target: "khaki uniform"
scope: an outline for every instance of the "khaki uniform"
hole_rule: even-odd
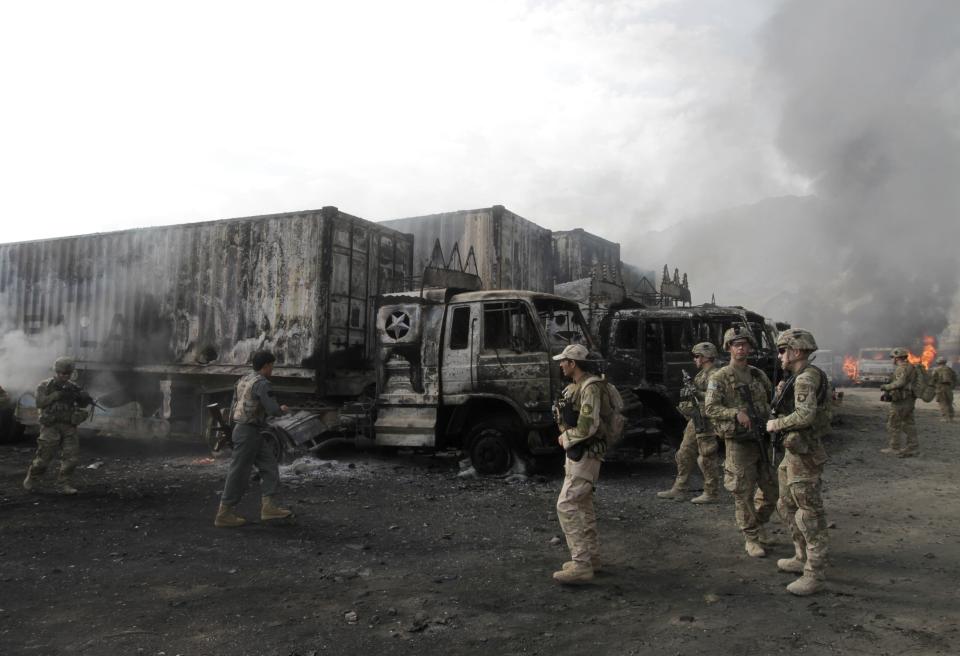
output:
[[[574,563],[592,567],[592,560],[599,556],[599,543],[593,497],[610,432],[613,411],[604,381],[595,376],[587,375],[578,383],[569,385],[564,391],[564,396],[580,411],[576,427],[561,426],[561,444],[565,450],[579,443],[587,444],[585,451],[579,462],[565,458],[565,477],[556,505],[558,518]]]
[[[804,562],[804,572],[822,580],[825,574],[828,546],[828,535],[821,493],[821,474],[827,457],[820,438],[829,431],[831,415],[829,391],[823,399],[818,399],[818,393],[825,382],[821,378],[825,375],[815,367],[807,366],[797,374],[794,381],[792,398],[784,399],[782,416],[775,419],[773,429],[782,435],[785,454],[778,469],[779,497],[777,504],[778,510],[789,526],[794,543],[796,560]]]
[[[758,542],[761,526],[768,522],[776,506],[777,486],[771,467],[767,464],[762,448],[751,432],[741,426],[736,420],[738,410],[746,411],[747,405],[737,390],[737,385],[746,385],[759,419],[764,422],[769,414],[772,386],[767,376],[760,369],[748,365],[740,370],[730,363],[713,373],[709,380],[705,397],[706,412],[720,437],[725,440],[724,487],[734,496],[736,524],[748,541]]]
[[[60,452],[60,465],[58,484],[69,485],[71,477],[79,462],[79,443],[77,426],[88,417],[88,412],[77,406],[76,397],[58,388],[66,388],[77,393],[81,390],[71,383],[63,384],[56,377],[43,380],[36,389],[36,404],[39,411],[39,421],[41,428],[37,441],[38,446],[35,456],[28,469],[28,477],[40,476],[45,472],[59,448]]]
[[[680,411],[688,420],[681,443],[676,452],[677,475],[673,488],[678,489],[686,489],[688,478],[695,462],[699,465],[704,481],[704,495],[715,496],[719,493],[720,469],[718,434],[705,411],[705,397],[709,379],[715,370],[712,364],[698,372],[693,381],[704,427],[701,432],[697,432],[693,418],[696,408],[692,400],[684,400],[678,406]]]
[[[943,419],[950,421],[954,421],[953,391],[957,381],[957,374],[952,368],[945,364],[937,366],[932,373],[933,381],[936,387],[936,400],[940,408],[941,414]]]
[[[914,394],[914,384],[916,380],[917,373],[913,365],[904,362],[899,364],[895,370],[890,383],[881,386],[881,390],[890,392],[891,400],[887,421],[888,443],[888,448],[896,451],[900,451],[900,434],[904,433],[906,437],[906,445],[903,453],[913,453],[918,447],[918,437],[914,417],[914,413],[916,398]]]

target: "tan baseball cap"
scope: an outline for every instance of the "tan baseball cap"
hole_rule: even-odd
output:
[[[564,360],[584,361],[588,359],[589,351],[584,345],[578,344],[568,344],[561,353],[553,357],[552,359],[557,361]]]

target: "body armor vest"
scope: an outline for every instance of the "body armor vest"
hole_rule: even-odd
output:
[[[236,385],[235,400],[231,415],[233,422],[247,424],[260,424],[264,422],[266,417],[266,412],[259,400],[254,393],[254,385],[262,380],[267,380],[264,376],[257,372],[253,372],[242,377]]]

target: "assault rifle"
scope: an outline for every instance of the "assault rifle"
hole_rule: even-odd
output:
[[[700,405],[696,387],[693,383],[693,379],[686,370],[681,370],[682,378],[682,385],[680,393],[680,398],[691,403],[693,408],[691,417],[695,428],[698,433],[703,433],[706,429],[706,425]]]
[[[742,383],[735,386],[741,400],[746,405],[746,411],[750,421],[751,426],[750,431],[754,439],[758,444],[761,454],[761,459],[766,466],[771,467],[771,462],[770,457],[767,451],[767,446],[770,435],[767,433],[763,419],[756,410],[749,387]]]
[[[782,386],[775,393],[771,403],[770,419],[775,419],[779,417],[781,409],[786,399],[790,398],[790,394],[793,388],[796,376],[791,373],[783,382]],[[770,434],[771,438],[771,449],[772,459],[775,464],[778,450],[782,450],[783,441],[783,437],[779,431]]]
[[[569,400],[562,393],[554,404],[553,409],[555,419],[562,429],[565,427],[575,427],[579,419],[579,412]],[[566,456],[571,460],[578,463],[582,458],[586,450],[586,445],[587,439],[574,445],[565,450]]]
[[[97,403],[90,394],[75,384],[69,381],[63,383],[56,381],[52,386],[54,390],[60,393],[60,398],[64,403],[75,404],[79,407],[84,408],[91,405],[106,410],[105,408]]]

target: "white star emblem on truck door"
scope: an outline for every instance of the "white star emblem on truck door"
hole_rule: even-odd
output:
[[[396,341],[398,341],[408,334],[410,330],[410,316],[405,312],[401,311],[397,311],[392,313],[387,321],[385,332]]]

